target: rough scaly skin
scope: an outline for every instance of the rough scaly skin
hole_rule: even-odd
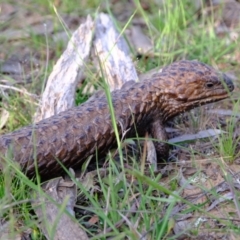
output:
[[[58,163],[56,158],[67,167],[79,167],[89,155],[95,154],[97,149],[99,155],[106,153],[111,147],[116,146],[116,140],[114,131],[112,127],[111,119],[106,98],[104,96],[92,100],[47,119],[43,120],[35,125],[29,126],[8,134],[0,136],[0,152],[3,156],[10,153],[12,160],[18,162],[22,170],[30,177],[35,176],[34,158],[38,167],[39,174],[45,179],[60,175],[62,172],[62,168]],[[204,104],[221,100],[228,97],[228,93],[234,89],[233,83],[226,75],[218,72],[209,66],[196,61],[180,61],[163,68],[162,72],[154,75],[151,78],[139,83],[126,83],[122,89],[112,92],[112,100],[115,112],[115,116],[120,136],[127,131],[127,137],[136,135],[135,129],[137,129],[138,136],[143,136],[148,129],[154,137],[166,137],[162,133],[163,125],[167,120],[185,111]],[[156,144],[158,155],[159,157],[164,150],[162,145]],[[4,165],[4,156],[0,160],[0,170]]]

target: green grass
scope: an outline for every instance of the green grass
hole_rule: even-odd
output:
[[[218,142],[219,142],[216,147],[217,147],[219,152],[220,152],[221,156],[225,157],[230,164],[232,164],[233,163],[235,159],[239,158],[240,154],[238,150],[238,145],[240,138],[239,136],[234,137],[236,129],[237,119],[235,115],[234,117],[234,113],[237,113],[239,106],[239,101],[237,101],[237,102],[233,104],[233,116],[231,116],[226,120],[228,120],[227,125],[226,132],[223,132],[219,137]]]
[[[109,90],[102,82],[92,82],[95,76],[89,67],[87,75],[90,83],[105,89],[109,105],[120,154],[120,162],[116,162],[109,156],[109,164],[104,175],[101,175],[101,169],[81,181],[76,183],[79,188],[79,195],[76,210],[78,220],[85,228],[91,239],[105,239],[109,237],[116,239],[138,239],[142,236],[152,239],[175,239],[186,232],[199,237],[203,229],[213,232],[220,232],[228,234],[240,234],[236,224],[230,220],[231,216],[238,218],[233,213],[237,208],[238,203],[237,198],[231,201],[233,212],[227,210],[224,218],[208,213],[204,207],[208,206],[209,202],[194,204],[182,197],[183,187],[178,184],[178,170],[173,168],[171,173],[167,178],[148,169],[143,173],[141,166],[142,159],[131,159],[128,164],[132,169],[126,168],[124,164],[125,159],[121,149],[122,144],[114,116],[114,111]],[[139,59],[136,67],[141,72],[145,72],[157,66],[162,66],[181,59],[196,59],[214,66],[214,67],[223,66],[221,70],[238,69],[240,64],[232,57],[238,52],[239,45],[237,41],[226,44],[226,38],[221,38],[215,35],[212,19],[197,19],[191,0],[180,1],[174,0],[166,1],[166,5],[157,6],[155,1],[148,1],[148,10],[144,9],[138,0],[134,0],[135,7],[125,23],[114,20],[120,32],[125,34],[125,29],[131,25],[131,17],[141,17],[147,25],[145,31],[153,43],[154,50],[152,55]],[[32,210],[31,201],[35,192],[43,196],[39,182],[34,182],[25,177],[17,168],[10,164],[0,178],[0,219],[6,219],[10,223],[13,234],[31,228],[33,239],[45,239],[38,227],[38,222]],[[81,5],[73,1],[54,1],[46,0],[42,1],[38,0],[34,4],[30,2],[25,4],[26,9],[34,12],[37,8],[44,14],[52,15],[54,22],[54,29],[68,31],[57,14],[69,13],[84,17],[89,13],[94,17],[96,13],[103,10],[109,13],[114,17],[114,4],[103,1],[81,1]],[[37,52],[47,65],[41,66],[37,87],[33,84],[28,86],[28,91],[40,94],[44,82],[51,71],[52,67],[65,48],[62,42],[54,43],[51,36],[37,36],[32,34],[30,39],[24,40],[22,44],[28,45],[32,53]],[[19,93],[9,93],[10,97],[4,100],[4,106],[10,114],[7,124],[1,133],[9,132],[31,123],[31,118],[36,107],[28,97]],[[227,133],[219,137],[218,142],[213,144],[217,151],[218,155],[212,157],[212,162],[216,162],[230,184],[232,180],[227,172],[226,163],[234,164],[234,159],[239,156],[236,152],[239,138],[233,140],[236,119],[231,117],[225,129]],[[194,224],[177,234],[171,234],[176,221],[173,209],[185,204],[184,213],[190,213],[197,219],[198,215],[203,215],[214,221],[219,221],[224,227],[215,230],[209,225],[202,223],[194,228]],[[200,118],[190,120],[191,128],[200,130],[205,124],[204,111],[199,111]],[[86,101],[88,95],[83,94],[83,89],[79,89],[76,98],[76,105]],[[9,49],[9,55],[14,52],[15,46],[5,41],[1,41],[2,48]],[[98,219],[92,226],[89,221],[96,215]],[[210,191],[215,198],[220,197],[221,193]],[[234,106],[234,111],[238,113],[239,105],[238,101]],[[131,48],[133,60],[138,53]],[[223,163],[217,160],[228,157],[228,161]],[[193,165],[198,161],[192,152]],[[64,210],[64,204],[60,208],[60,217]],[[54,234],[54,229],[50,229],[52,238]],[[88,179],[91,185],[85,184]],[[209,191],[203,187],[202,191]]]

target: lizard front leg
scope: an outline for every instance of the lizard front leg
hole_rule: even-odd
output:
[[[156,150],[158,163],[159,162],[165,162],[168,160],[169,154],[169,146],[167,142],[168,139],[166,131],[164,126],[162,122],[158,119],[153,122],[150,127],[150,133],[153,139],[154,139],[153,142]]]

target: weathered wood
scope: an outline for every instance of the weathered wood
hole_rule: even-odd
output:
[[[137,73],[133,63],[130,57],[129,50],[125,40],[119,33],[116,29],[110,17],[106,14],[100,13],[96,21],[96,29],[94,41],[94,47],[95,53],[99,60],[98,64],[100,65],[99,69],[102,69],[105,81],[107,82],[110,88],[110,91],[121,88],[124,83],[130,80],[138,81]]]
[[[48,79],[46,87],[43,93],[41,102],[40,107],[36,113],[34,118],[34,122],[38,122],[43,119],[47,118],[55,114],[57,114],[65,110],[74,106],[74,100],[76,88],[78,81],[77,81],[83,73],[86,62],[89,56],[91,44],[94,28],[94,23],[90,17],[88,17],[85,23],[80,26],[73,34],[68,44],[67,48],[54,67],[54,68]]]

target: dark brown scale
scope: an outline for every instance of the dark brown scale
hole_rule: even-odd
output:
[[[197,74],[200,76],[204,76],[204,73],[202,71],[198,71]]]
[[[99,96],[81,105],[44,120],[34,125],[29,126],[8,134],[0,136],[0,152],[2,156],[0,159],[0,170],[4,167],[5,156],[9,148],[13,151],[11,160],[18,162],[23,171],[30,177],[35,176],[34,156],[37,156],[36,161],[39,173],[43,179],[48,179],[62,174],[63,170],[56,158],[68,168],[70,167],[79,168],[90,155],[94,155],[98,150],[98,155],[105,155],[110,148],[116,146],[116,139],[109,111],[108,102],[106,98],[100,94]],[[144,137],[146,131],[150,132],[152,137],[163,141],[167,141],[165,130],[163,124],[169,119],[183,112],[200,105],[221,100],[228,97],[228,92],[222,84],[222,80],[231,92],[234,88],[231,80],[225,75],[218,72],[205,64],[194,61],[185,61],[173,63],[173,64],[163,68],[162,72],[155,74],[151,78],[139,83],[130,82],[123,85],[122,89],[118,90],[112,92],[112,99],[117,126],[121,139],[123,133],[127,132],[126,137]],[[160,142],[155,142],[157,154],[159,160],[166,159],[168,154],[168,146]],[[208,83],[212,83],[214,87],[207,87]]]

